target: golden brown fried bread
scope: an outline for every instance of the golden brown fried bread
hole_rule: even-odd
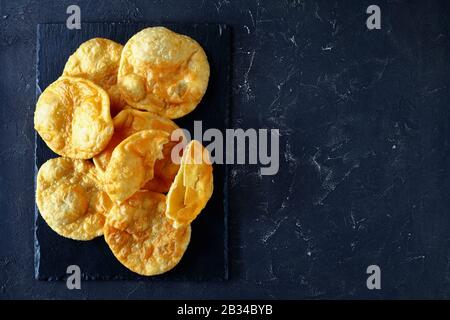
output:
[[[65,158],[57,158],[49,160],[43,164],[39,170],[37,177],[36,196],[36,201],[41,215],[48,225],[61,236],[77,240],[89,240],[103,234],[103,227],[105,219],[105,214],[110,210],[112,203],[106,193],[102,191],[93,165],[90,161]]]
[[[116,146],[126,138],[137,132],[150,129],[155,130],[162,130],[170,134],[175,130],[180,128],[174,122],[168,119],[147,111],[140,111],[131,108],[123,110],[113,118],[114,130],[114,134],[107,147],[99,155],[95,156],[93,160],[96,167],[101,173],[105,172],[113,151]],[[172,148],[179,142],[175,141],[170,141],[163,146],[163,154],[164,158],[156,161],[154,171],[154,177],[143,187],[147,190],[166,193],[169,189],[179,168],[179,164],[174,163],[171,159],[171,154]]]
[[[87,79],[95,83],[107,91],[110,97],[111,111],[114,114],[121,110],[126,104],[121,97],[117,84],[117,74],[122,50],[123,46],[111,40],[102,38],[93,38],[81,44],[77,50],[70,56],[64,68],[63,75],[68,76],[79,77]]]
[[[103,181],[106,192],[114,202],[122,202],[131,196],[142,187],[147,182],[153,178],[155,162],[159,159],[163,159],[163,146],[168,142],[169,136],[167,132],[160,130],[143,130],[131,135],[120,143],[113,151],[105,172],[103,176]]]
[[[212,194],[213,190],[213,181],[212,166],[207,149],[202,146],[200,142],[192,140],[185,148],[181,161],[181,165],[167,196],[167,208],[166,213],[167,217],[173,220],[175,227],[186,225],[193,221],[205,206]]]
[[[168,271],[177,265],[186,250],[190,240],[191,232],[190,226],[179,228],[174,228],[171,221],[164,215],[166,197],[162,194],[146,191],[139,191],[120,205],[115,205],[108,215],[104,229],[105,240],[116,257],[125,267],[136,273],[147,276],[160,274]]]
[[[62,156],[78,159],[86,159],[91,158],[102,151],[107,145],[113,134],[113,125],[110,113],[108,95],[105,90],[86,79],[70,77],[61,77],[44,90],[37,103],[34,118],[34,125],[36,130],[50,148],[56,153]]]
[[[151,27],[143,30],[134,35],[125,45],[122,54],[118,74],[118,85],[124,99],[134,108],[151,111],[171,119],[182,117],[195,109],[205,93],[208,83],[210,72],[209,64],[205,53],[201,46],[194,40],[187,36],[175,33],[163,27]]]

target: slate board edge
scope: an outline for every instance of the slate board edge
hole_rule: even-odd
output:
[[[38,227],[37,222],[39,214],[36,201],[34,201],[34,258],[34,276],[36,280],[40,280],[39,276],[40,258],[40,247],[37,234],[37,229]],[[38,67],[39,63],[40,42],[39,41],[40,23],[36,27],[36,46],[35,77],[36,84],[35,101],[36,104],[41,92],[39,84],[40,72]],[[37,163],[37,133],[33,125],[34,142],[34,146],[33,150],[34,154],[34,177],[33,181],[34,185],[34,200],[36,195],[37,179],[38,168]]]
[[[224,172],[223,187],[222,193],[223,191],[224,226],[225,230],[224,235],[224,259],[225,267],[223,280],[229,280],[229,272],[230,267],[229,262],[229,207],[228,203],[230,194],[228,179],[230,178],[228,166],[226,163],[222,164]],[[225,122],[225,129],[230,128],[231,120],[232,96],[232,71],[231,73],[233,62],[232,48],[233,42],[233,34],[231,26],[224,24],[218,24],[219,26],[223,26],[224,28],[229,30],[230,44],[228,51],[228,55],[230,60],[226,70],[226,82],[228,85],[227,92],[228,90],[228,98],[225,104],[226,109],[225,113],[226,117]]]

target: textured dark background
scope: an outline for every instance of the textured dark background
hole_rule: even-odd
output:
[[[446,1],[261,1],[90,1],[0,1],[0,214],[0,297],[7,298],[450,298],[450,145],[450,97],[448,85],[450,78],[450,3]],[[258,166],[230,166],[230,280],[225,282],[83,282],[80,291],[67,291],[64,282],[40,282],[33,279],[33,145],[33,115],[35,96],[35,58],[36,24],[43,22],[65,22],[68,4],[80,4],[84,22],[114,21],[221,22],[233,27],[233,103],[232,126],[244,128],[279,128],[281,132],[281,161],[279,174],[272,177],[259,175]],[[365,27],[366,7],[374,2],[382,9],[382,30],[370,31]],[[369,264],[379,264],[382,272],[382,290],[367,291],[365,269]]]

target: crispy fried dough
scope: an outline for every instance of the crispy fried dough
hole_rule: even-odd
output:
[[[179,228],[174,228],[171,222],[164,214],[166,197],[162,194],[146,191],[139,191],[120,205],[115,205],[107,217],[104,229],[105,239],[116,258],[126,267],[136,273],[147,276],[160,274],[168,271],[177,265],[186,250],[190,240],[191,232],[190,226]]]
[[[116,146],[127,137],[137,132],[150,129],[157,130],[162,130],[170,134],[175,130],[180,128],[174,122],[168,119],[147,111],[139,111],[131,108],[123,110],[113,118],[114,128],[114,134],[105,150],[93,158],[94,164],[101,173],[105,172],[113,151]],[[163,154],[164,158],[156,161],[154,171],[154,177],[142,188],[151,191],[166,193],[169,189],[179,168],[179,164],[174,163],[171,158],[171,154],[172,148],[179,142],[175,141],[170,141],[163,146]]]
[[[56,232],[62,236],[77,240],[89,240],[103,234],[103,227],[106,215],[113,204],[105,192],[101,190],[101,186],[96,174],[95,168],[90,161],[65,158],[55,158],[47,161],[40,168],[37,176],[36,201],[41,215],[48,225]]]
[[[105,172],[103,176],[103,181],[106,192],[114,202],[121,202],[133,195],[137,191],[147,182],[153,178],[155,162],[163,157],[162,151],[164,144],[168,142],[169,136],[167,132],[160,130],[143,130],[131,135],[120,143],[113,151]]]
[[[171,119],[182,117],[195,109],[205,93],[208,83],[210,72],[209,64],[205,52],[197,42],[188,36],[178,34],[163,27],[151,27],[140,31],[127,41],[123,49],[118,74],[118,85],[124,99],[134,108],[151,111]]]
[[[107,145],[113,134],[113,123],[110,115],[108,95],[105,90],[86,79],[70,77],[61,77],[44,90],[37,103],[34,118],[34,125],[36,130],[50,148],[59,155],[76,159],[86,159],[91,158],[102,151]]]
[[[117,74],[122,50],[123,46],[111,40],[102,38],[93,38],[81,44],[75,52],[71,55],[66,63],[63,73],[64,76],[81,77],[89,80],[95,83],[107,91],[110,98],[111,110],[112,114],[119,112],[126,104],[125,100],[121,97],[117,84]]]
[[[181,166],[169,191],[167,197],[167,206],[166,215],[174,221],[175,227],[186,225],[192,222],[206,205],[212,194],[213,190],[213,181],[212,166],[207,149],[202,146],[200,142],[192,140],[185,148],[181,162]]]

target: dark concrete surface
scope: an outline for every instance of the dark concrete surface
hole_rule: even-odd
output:
[[[382,30],[368,31],[365,25],[367,7],[373,1],[226,1],[0,1],[0,219],[0,298],[370,298],[450,298],[450,172],[449,168],[450,104],[448,83],[450,79],[449,1],[374,1],[382,10]],[[64,22],[67,17],[66,9],[69,4],[79,4],[84,22],[119,21],[211,22],[230,24],[233,29],[233,103],[232,126],[236,128],[280,128],[280,172],[275,176],[260,176],[258,166],[230,166],[230,280],[223,282],[83,282],[81,291],[68,291],[64,282],[39,282],[33,278],[33,232],[34,218],[33,171],[33,115],[35,99],[35,62],[36,24],[44,22]],[[366,267],[372,264],[380,265],[383,289],[370,292],[366,286]]]

